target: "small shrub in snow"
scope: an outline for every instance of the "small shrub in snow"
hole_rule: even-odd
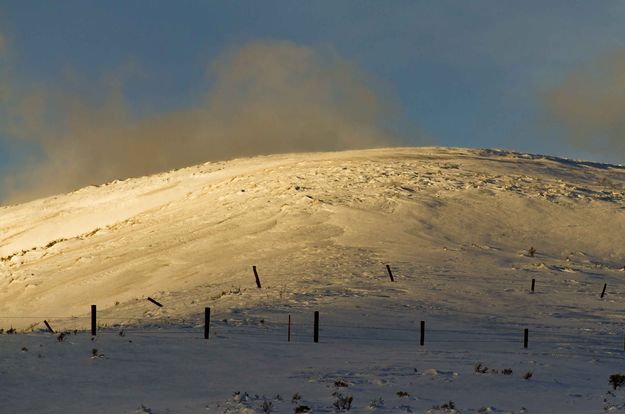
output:
[[[57,341],[59,342],[63,342],[65,338],[66,334],[63,332],[61,332],[57,337]]]
[[[292,402],[294,403],[301,400],[302,398],[302,396],[298,393],[296,392],[292,397]]]
[[[614,390],[624,385],[625,385],[625,375],[619,374],[614,374],[609,377],[609,384],[612,385]]]
[[[12,327],[5,332],[8,334],[16,334],[16,332],[17,332],[15,328]]]
[[[350,410],[353,401],[353,397],[349,395],[345,396],[344,396],[340,393],[336,393],[333,395],[335,395],[337,399],[333,404],[333,405],[337,410],[342,411]]]
[[[531,371],[526,372],[523,376],[523,377],[525,380],[529,380],[533,376],[533,372]]]
[[[23,352],[27,352],[28,350],[28,348],[26,347],[22,347],[21,350]]]
[[[401,398],[409,396],[409,393],[404,391],[399,391],[395,394],[397,394],[397,396]]]
[[[382,408],[384,405],[384,403],[381,397],[377,397],[379,398],[372,400],[369,404],[369,408],[371,409]]]
[[[455,409],[455,404],[454,402],[450,400],[442,405],[441,406],[442,409],[452,410]]]
[[[264,413],[268,414],[272,412],[273,405],[271,401],[265,399],[261,405],[261,409],[262,409]]]
[[[233,392],[232,400],[238,403],[249,401],[251,398],[247,392],[246,392],[242,394],[240,393],[242,392],[238,391],[234,393]]]
[[[484,366],[480,363],[479,363],[474,366],[474,372],[477,373],[483,374],[487,372],[488,372],[488,367]]]
[[[294,413],[307,413],[311,412],[311,408],[309,406],[303,405],[299,405],[294,408]]]
[[[433,409],[438,410],[444,410],[448,411],[455,410],[455,404],[453,401],[449,400],[449,401],[441,405],[436,405],[432,407]]]
[[[500,372],[504,375],[512,375],[513,371],[511,368],[507,368],[505,369],[504,369]]]
[[[151,408],[147,407],[142,404],[141,404],[139,408],[138,408],[136,412],[139,413],[150,414],[154,414],[154,413]]]
[[[347,382],[341,379],[338,379],[334,381],[334,386],[337,387],[347,387],[349,386]]]
[[[100,356],[100,354],[99,354],[97,349],[96,348],[92,348],[92,358],[96,358]]]
[[[534,257],[534,256],[536,252],[536,250],[532,245],[528,251],[529,258],[530,257]]]

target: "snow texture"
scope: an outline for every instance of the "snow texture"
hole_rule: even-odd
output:
[[[199,165],[148,177],[128,179],[0,209],[0,328],[17,328],[18,334],[0,336],[0,413],[219,413],[306,412],[335,412],[341,407],[355,413],[421,413],[486,412],[571,413],[625,412],[625,391],[608,384],[610,374],[625,373],[622,324],[625,266],[625,167],[503,151],[444,148],[398,148],[328,153],[274,155]],[[98,336],[89,335],[89,305],[98,304]],[[204,309],[211,306],[211,339],[203,338]],[[320,311],[320,343],[313,343],[313,311]],[[421,320],[426,321],[425,346],[419,346]],[[292,342],[287,342],[287,315],[292,315]],[[256,288],[252,266],[257,266],[263,288]],[[523,349],[523,329],[529,329],[529,348]],[[45,331],[44,319],[58,332],[53,335]],[[390,265],[395,281],[391,281],[385,265]],[[155,307],[148,296],[164,305]]]

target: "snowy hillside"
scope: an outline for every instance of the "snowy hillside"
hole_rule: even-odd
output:
[[[152,400],[163,412],[262,412],[263,398],[229,398],[234,391],[257,393],[283,393],[287,402],[272,397],[273,412],[293,412],[292,393],[308,391],[313,412],[334,411],[330,395],[320,397],[339,376],[349,384],[342,393],[354,395],[353,412],[456,412],[446,402],[452,398],[458,411],[505,410],[535,412],[603,412],[604,408],[621,409],[625,399],[621,394],[606,397],[608,376],[624,362],[622,322],[625,298],[625,167],[499,151],[440,148],[403,148],[327,153],[276,155],[214,163],[81,189],[76,192],[0,209],[0,327],[39,331],[45,318],[57,329],[89,329],[89,305],[97,303],[102,330],[135,329],[138,336],[130,352],[126,338],[99,336],[95,341],[109,341],[111,360],[97,360],[103,377],[115,376],[128,354],[141,360],[147,348],[161,364],[173,347],[190,357],[167,372],[175,379],[170,388],[141,386],[133,379],[117,379],[116,385],[133,390],[127,395],[102,378],[98,386],[106,402],[122,394],[116,405],[96,408],[83,401],[76,412],[126,412]],[[0,337],[2,358],[15,372],[0,371],[0,385],[23,399],[0,401],[22,413],[47,406],[30,401],[17,384],[31,382],[38,363],[36,351],[18,352],[22,342],[45,349],[43,361],[51,372],[68,364],[77,372],[75,381],[55,383],[58,389],[52,398],[68,404],[74,400],[62,390],[77,389],[91,380],[93,359],[69,363],[72,353],[40,333]],[[213,308],[216,333],[211,355],[207,357],[200,329],[205,305]],[[309,357],[265,338],[284,338],[287,313],[293,315],[295,336]],[[146,329],[177,329],[195,351],[177,349],[185,344],[156,335],[158,347],[144,337]],[[311,344],[308,329],[314,310],[322,312],[322,333],[335,345]],[[205,392],[195,388],[204,374],[193,371],[210,357],[219,376]],[[483,361],[494,369],[514,368],[514,381],[492,373],[475,373],[474,364]],[[419,320],[428,321],[427,346],[419,348]],[[76,349],[92,347],[88,336],[72,336]],[[531,328],[530,349],[522,350],[523,328]],[[517,369],[536,372],[538,379],[522,380]],[[35,388],[49,393],[49,382],[37,378]],[[252,266],[257,266],[263,289],[256,288]],[[132,368],[142,372],[151,365],[145,361]],[[378,407],[370,402],[382,395],[386,403]],[[390,282],[385,265],[392,268],[396,282]],[[161,309],[146,300],[148,296],[165,305]],[[530,293],[531,279],[536,279],[536,292]],[[575,378],[581,363],[586,374]],[[274,369],[269,381],[259,378]],[[263,356],[253,356],[258,345]],[[405,388],[408,396],[394,395]],[[152,372],[148,382],[158,383]],[[247,333],[258,343],[251,345]]]

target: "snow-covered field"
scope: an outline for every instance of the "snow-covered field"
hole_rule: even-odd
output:
[[[595,413],[625,410],[625,391],[609,386],[609,375],[625,372],[622,316],[625,309],[625,168],[502,151],[437,148],[406,148],[326,153],[277,155],[201,165],[158,175],[118,181],[20,205],[0,208],[0,328],[18,328],[19,335],[0,335],[0,412],[15,413],[152,413],[247,412],[293,412],[298,407],[309,406],[312,412],[334,412],[340,395],[353,397],[350,412],[462,412]],[[98,337],[89,335],[89,305],[98,304]],[[211,339],[203,339],[204,306],[212,308]],[[320,343],[312,343],[313,311],[321,312]],[[61,339],[44,331],[44,318],[58,331],[79,329]],[[426,321],[425,347],[419,345],[419,321]],[[251,265],[257,266],[263,289],[257,289]],[[292,315],[292,342],[287,342],[287,315]],[[523,329],[529,329],[529,348],[523,349]],[[161,309],[146,300],[148,296],[164,304]],[[385,264],[392,268],[396,282],[390,281]],[[531,280],[536,279],[536,292],[530,292]]]

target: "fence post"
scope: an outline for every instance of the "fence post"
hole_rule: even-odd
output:
[[[91,305],[91,334],[92,336],[96,336],[97,332],[97,327],[96,314],[97,310],[96,309],[96,305]]]
[[[43,321],[49,332],[53,334],[55,333],[51,326],[50,325],[47,321],[48,320],[45,320]]]
[[[317,343],[319,342],[319,311],[315,311],[314,316],[314,342]]]
[[[528,347],[528,343],[529,331],[526,327],[524,330],[524,348],[527,349]]]
[[[604,283],[603,289],[600,297],[602,298],[604,297],[607,285],[607,283]]]
[[[254,264],[253,269],[253,270],[255,277],[257,288],[261,289],[261,284],[258,273],[257,272],[256,266]]]
[[[393,274],[389,265],[387,263],[386,268],[390,278],[391,282],[394,282],[394,279]]]
[[[535,280],[533,277],[531,284],[531,292],[534,293],[535,289]]]
[[[205,307],[205,316],[204,335],[204,339],[209,339],[210,318],[210,311],[211,311],[210,307]]]
[[[163,307],[163,305],[157,301],[150,297],[149,297],[146,299],[155,305],[159,307]]]
[[[287,339],[289,343],[291,340],[291,316],[289,313],[288,318],[288,332]]]
[[[424,346],[425,338],[425,321],[421,321],[420,324],[420,345],[423,346]]]

